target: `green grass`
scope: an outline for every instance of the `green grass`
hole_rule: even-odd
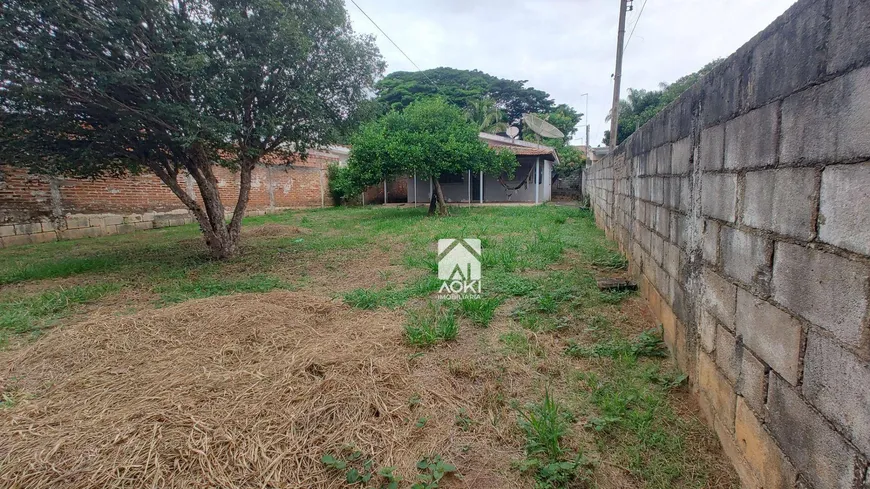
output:
[[[399,284],[390,283],[384,288],[360,288],[349,291],[343,295],[343,301],[350,306],[361,309],[376,309],[380,307],[394,309],[403,305],[411,298],[428,296],[437,291],[441,284],[436,276],[429,275],[408,284]]]
[[[685,438],[706,432],[698,425],[675,414],[668,400],[669,392],[683,384],[685,376],[677,372],[663,371],[659,365],[642,362],[634,356],[625,355],[616,357],[607,376],[588,374],[579,376],[580,384],[592,407],[588,424],[599,435],[596,440],[600,449],[606,450],[613,463],[626,467],[637,477],[647,482],[645,487],[665,489],[679,485],[683,487],[703,487],[707,469],[695,455],[686,451]]]
[[[427,307],[420,310],[409,311],[408,320],[404,328],[405,338],[410,345],[418,347],[427,347],[440,342],[454,340],[459,333],[459,324],[452,307],[441,304],[430,302]]]
[[[653,329],[644,332],[632,341],[628,341],[621,337],[617,337],[609,340],[598,342],[590,346],[584,346],[576,344],[570,344],[566,350],[566,354],[581,357],[604,357],[615,358],[624,356],[633,358],[646,357],[667,357],[667,351],[658,330]]]
[[[525,436],[527,458],[516,465],[521,471],[532,473],[536,481],[535,489],[571,487],[575,480],[585,478],[582,469],[587,463],[581,452],[570,454],[566,448],[562,446],[562,440],[570,431],[569,427],[574,417],[560,405],[552,396],[550,390],[546,388],[542,402],[527,405],[525,409],[517,409],[519,425]]]
[[[493,318],[496,309],[502,302],[501,297],[489,297],[473,298],[469,297],[460,299],[459,304],[459,308],[463,316],[467,317],[474,325],[482,327],[487,327]]]
[[[39,294],[16,298],[12,298],[0,303],[0,338],[5,338],[11,335],[20,335],[28,333],[35,333],[49,326],[76,307],[93,302],[120,289],[116,284],[97,284],[99,285],[76,286],[47,291]]]
[[[540,403],[532,404],[525,409],[518,409],[520,417],[519,423],[526,436],[526,449],[527,455],[544,457],[548,460],[557,460],[562,457],[563,451],[560,440],[568,433],[568,424],[569,418],[552,397],[548,389]]]
[[[243,237],[242,255],[219,263],[210,258],[195,225],[83,240],[13,247],[0,250],[0,347],[11,337],[25,340],[87,311],[90,304],[108,304],[116,290],[157,298],[119,306],[125,313],[213,296],[287,289],[330,295],[357,309],[406,310],[403,334],[408,344],[420,350],[408,357],[465,354],[466,347],[479,356],[480,366],[458,357],[448,369],[454,375],[468,375],[469,370],[497,378],[497,385],[533,385],[539,401],[518,410],[515,429],[504,431],[525,441],[526,455],[515,463],[537,488],[588,487],[585,453],[596,451],[595,459],[630,470],[633,484],[648,488],[698,488],[710,486],[709,469],[688,440],[711,436],[695,419],[674,413],[672,396],[681,389],[686,377],[665,366],[661,338],[652,331],[631,338],[621,334],[620,303],[634,296],[632,292],[601,292],[595,278],[627,268],[626,259],[595,225],[592,213],[574,208],[546,205],[533,207],[453,207],[448,218],[427,218],[426,209],[370,207],[313,209],[246,218],[245,227],[274,223],[307,229],[299,234]],[[433,301],[439,289],[435,245],[438,238],[481,238],[483,274],[481,299]],[[484,429],[488,423],[513,422],[511,396],[528,397],[512,388],[484,393],[494,418],[472,419],[467,411],[444,410],[457,432]],[[344,478],[351,467],[384,485],[396,481],[360,460],[340,474]],[[458,349],[422,350],[444,342],[469,340]],[[0,407],[11,408],[21,397],[6,389]],[[433,422],[438,414],[426,412],[408,418],[413,425],[424,414]],[[476,325],[459,336],[460,323]],[[495,315],[510,303],[511,316]],[[515,384],[508,376],[530,373]],[[509,365],[524,363],[526,368],[515,372]]]
[[[0,271],[0,285],[12,284],[26,281],[68,277],[88,273],[97,273],[120,267],[122,263],[122,257],[115,255],[102,256],[69,257],[33,262],[10,267]]]
[[[155,292],[160,294],[162,303],[167,304],[183,302],[187,300],[240,293],[262,293],[277,289],[293,289],[291,285],[276,277],[262,274],[257,274],[247,278],[223,280],[214,277],[202,278],[189,281],[182,281],[161,285],[155,288]]]

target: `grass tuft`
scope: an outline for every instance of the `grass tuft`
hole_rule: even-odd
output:
[[[536,404],[530,404],[525,410],[517,409],[520,417],[519,423],[526,436],[526,451],[528,455],[541,455],[550,460],[558,460],[563,454],[563,450],[560,444],[561,438],[568,433],[568,421],[565,414],[547,389],[541,402]]]
[[[574,482],[584,477],[580,470],[588,463],[581,453],[570,456],[562,445],[562,440],[569,432],[569,425],[573,420],[571,415],[558,404],[547,389],[541,402],[528,405],[525,410],[518,409],[520,427],[525,434],[527,459],[516,465],[523,472],[532,472],[536,480],[535,489],[571,487]]]
[[[469,319],[474,325],[482,327],[487,327],[494,316],[495,311],[502,301],[501,297],[477,298],[462,298],[459,303],[459,307],[463,315]]]
[[[438,342],[454,340],[458,334],[459,325],[452,307],[447,307],[430,302],[428,307],[418,311],[411,311],[404,329],[406,339],[410,345],[420,347],[430,346]]]

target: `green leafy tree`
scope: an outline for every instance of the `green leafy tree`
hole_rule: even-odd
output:
[[[385,68],[372,38],[353,34],[342,0],[324,0],[314,3],[301,0],[7,0],[0,9],[0,137],[4,141],[0,154],[4,162],[29,168],[32,172],[83,177],[119,176],[149,171],[157,175],[196,217],[212,255],[221,259],[237,254],[241,222],[248,203],[253,168],[265,155],[286,153],[289,148],[305,157],[308,149],[332,143]],[[218,164],[239,172],[240,188],[229,223],[213,169]],[[197,183],[198,195],[190,195],[179,182],[185,172]]]
[[[554,169],[555,176],[560,179],[565,187],[577,190],[580,189],[582,182],[582,171],[587,163],[587,159],[584,153],[579,149],[564,143],[556,147],[559,160]]]
[[[386,107],[393,110],[401,110],[418,100],[438,96],[450,103],[464,109],[468,107],[470,102],[488,98],[493,100],[497,109],[503,113],[503,122],[520,125],[523,113],[546,114],[557,108],[549,93],[526,86],[527,80],[509,80],[496,77],[477,70],[463,70],[442,67],[429,70],[414,72],[392,72],[376,84],[377,98]]]
[[[479,100],[469,100],[466,109],[466,116],[468,120],[476,125],[479,131],[493,134],[505,131],[508,126],[504,119],[503,113],[496,106],[495,101],[487,97]]]
[[[544,116],[548,122],[560,130],[565,135],[564,142],[570,141],[577,130],[577,126],[583,114],[578,112],[566,104],[560,104],[552,111]]]
[[[516,157],[507,150],[497,150],[490,148],[478,138],[477,126],[467,121],[462,111],[457,107],[440,98],[429,98],[412,103],[401,112],[392,111],[374,123],[364,124],[352,141],[352,148],[348,164],[348,178],[354,183],[350,186],[353,193],[367,186],[374,185],[386,179],[415,174],[419,178],[432,180],[434,190],[429,212],[434,214],[436,203],[439,215],[447,215],[447,209],[439,179],[440,175],[462,173],[470,170],[476,172],[483,171],[490,174],[513,173],[517,165]]]
[[[698,71],[680,78],[671,84],[659,83],[659,90],[630,89],[627,98],[619,101],[619,118],[617,144],[621,143],[664,108],[679,97],[685,91],[713,69],[722,59],[716,59],[703,67]],[[610,141],[610,131],[606,130],[602,144],[609,145]],[[606,120],[610,120],[609,115]]]

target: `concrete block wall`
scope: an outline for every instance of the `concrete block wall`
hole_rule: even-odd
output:
[[[679,366],[689,374],[703,412],[747,488],[870,488],[870,213],[870,2],[863,0],[801,0],[586,173],[586,187],[597,222],[619,244],[662,326],[665,338]]]
[[[0,165],[0,247],[125,233],[141,230],[194,223],[195,219],[172,192],[154,174],[144,174],[123,178],[83,179],[61,178],[29,174],[25,170]],[[314,154],[306,161],[300,161],[293,164],[273,163],[258,165],[252,173],[252,185],[247,214],[256,215],[292,208],[330,205],[326,165],[339,160],[326,154]],[[215,171],[222,199],[229,214],[233,211],[239,192],[239,174],[222,167],[216,167]],[[195,200],[199,200],[198,189],[192,178],[180,174],[179,183]]]

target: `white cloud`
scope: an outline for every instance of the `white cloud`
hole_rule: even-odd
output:
[[[557,103],[566,103],[585,112],[585,93],[589,93],[589,116],[593,145],[599,143],[607,126],[604,120],[611,104],[618,9],[617,0],[355,0],[422,69],[445,66],[463,69],[478,69],[502,78],[530,80],[528,85],[549,92]],[[795,0],[648,0],[625,54],[622,88],[638,88],[655,89],[660,82],[669,82],[694,71],[715,58],[728,56],[787,9]],[[388,72],[416,69],[349,0],[347,6],[355,31],[376,34],[378,45],[388,64]],[[634,0],[634,10],[627,16],[627,31],[631,30],[640,12],[644,0]],[[575,142],[582,142],[584,130],[579,130]]]

